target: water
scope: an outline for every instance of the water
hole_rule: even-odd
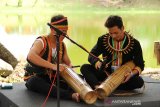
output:
[[[50,22],[50,17],[53,15],[51,14],[3,14],[1,15],[0,16],[0,42],[5,45],[5,47],[9,49],[18,59],[25,58],[27,58],[26,57],[31,46],[36,37],[42,35],[47,35],[49,32],[49,28],[47,25],[48,22]],[[160,67],[160,66],[157,65],[156,59],[154,56],[154,41],[160,41],[160,23],[159,19],[160,17],[160,13],[155,13],[150,12],[150,13],[145,12],[143,13],[137,12],[132,13],[128,12],[122,12],[120,13],[116,13],[116,14],[121,15],[124,21],[124,23],[126,31],[131,31],[129,32],[133,34],[133,36],[139,40],[142,46],[143,53],[146,67],[150,67],[155,68]],[[100,12],[94,12],[88,13],[83,12],[79,13],[64,13],[64,15],[68,17],[69,23],[69,29],[68,33],[69,37],[84,47],[89,51],[95,44],[99,36],[107,32],[107,30],[104,26],[104,23],[107,17],[111,14],[115,14],[114,12],[106,12],[108,13]],[[88,63],[87,59],[88,55],[87,53],[75,45],[70,42],[70,41],[65,39],[66,44],[68,49],[68,53],[70,57],[73,64],[74,65],[81,65],[85,63]]]

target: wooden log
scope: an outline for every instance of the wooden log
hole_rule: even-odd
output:
[[[0,76],[4,77],[5,78],[11,74],[12,72],[12,70],[2,69],[0,69]]]
[[[4,45],[0,43],[0,59],[1,59],[9,64],[14,68],[15,68],[18,63],[18,61],[17,60],[11,52],[3,46]]]

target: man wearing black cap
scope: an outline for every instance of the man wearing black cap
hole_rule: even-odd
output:
[[[50,28],[50,32],[49,34],[45,36],[41,36],[36,39],[31,48],[28,54],[27,59],[28,63],[25,69],[26,71],[25,77],[26,83],[26,87],[30,90],[47,95],[47,93],[48,93],[53,80],[55,80],[56,76],[57,64],[56,65],[57,60],[56,55],[57,57],[56,44],[56,33],[54,29]],[[59,68],[60,72],[65,72],[65,68],[63,64],[68,65],[66,66],[71,66],[71,62],[69,56],[68,57],[66,46],[64,42],[63,43],[64,36],[61,35],[59,39],[60,44],[59,59],[60,64]],[[74,92],[64,81],[63,79],[60,79],[60,98],[67,99],[72,99],[78,102],[80,99],[79,94]],[[62,15],[56,15],[51,18],[51,22],[50,24],[64,32],[67,33],[68,28],[68,24],[67,17],[65,17]],[[57,96],[57,92],[56,83],[55,83],[50,94],[50,96],[55,97]]]

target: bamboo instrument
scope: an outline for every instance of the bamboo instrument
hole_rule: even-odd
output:
[[[131,62],[128,62],[120,67],[116,70],[102,83],[96,90],[99,99],[103,99],[111,94],[124,80],[125,79],[125,75],[127,72],[131,72],[131,70],[135,67],[135,63],[134,65],[133,61],[129,61]]]
[[[61,77],[64,78],[64,79],[71,87],[75,92],[79,93],[81,98],[88,104],[92,104],[96,101],[97,97],[97,96],[96,92],[92,90],[90,86],[81,78],[79,77],[81,76],[77,76],[79,75],[75,73],[72,68],[68,68],[67,65],[65,71],[60,72]]]

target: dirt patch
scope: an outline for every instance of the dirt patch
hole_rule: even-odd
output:
[[[23,60],[19,61],[19,62],[15,68],[10,75],[5,78],[6,77],[0,76],[0,82],[5,82],[12,83],[19,82],[23,82],[24,81],[23,78],[25,71],[24,72],[24,67],[26,63],[26,61],[24,60]]]
[[[116,6],[120,6],[125,2],[122,0],[83,0],[83,2],[84,2],[91,5],[99,6],[106,7]]]
[[[160,2],[159,0],[153,0],[155,1],[149,0],[80,0],[83,2],[87,4],[87,5],[89,4],[95,6],[106,7],[121,8],[126,8],[124,7],[131,8],[146,8],[146,9],[150,8],[154,9],[155,8],[159,8]]]
[[[158,80],[160,80],[160,68],[145,68],[141,75],[145,76],[149,76],[151,78]]]

